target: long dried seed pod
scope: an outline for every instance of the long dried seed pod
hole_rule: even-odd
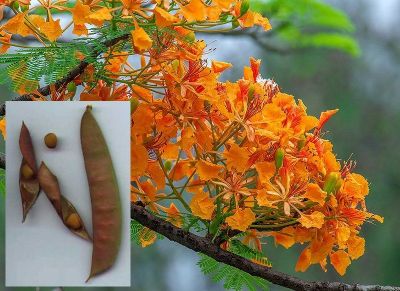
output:
[[[81,121],[81,143],[91,198],[92,208],[93,240],[92,262],[90,274],[87,280],[107,270],[112,267],[117,257],[120,247],[122,226],[121,205],[119,194],[118,186],[110,154],[105,139],[99,126],[92,114],[92,107],[88,105]]]
[[[37,171],[35,155],[30,133],[24,122],[23,121],[21,128],[19,140],[19,145],[22,156],[22,160],[20,168],[19,179],[19,184],[22,202],[23,218],[22,222],[24,222],[29,211],[36,201],[38,196],[40,192],[40,188],[39,183],[37,179]]]
[[[70,201],[67,200],[61,193],[57,177],[51,172],[44,162],[42,162],[39,168],[37,177],[39,182],[40,186],[46,194],[63,223],[69,230],[83,239],[91,241],[91,239],[84,225],[83,221],[79,215],[77,211]]]

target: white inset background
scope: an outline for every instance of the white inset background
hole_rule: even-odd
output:
[[[130,107],[129,102],[6,102],[7,113],[6,168],[6,286],[130,286]],[[92,237],[91,203],[80,140],[80,126],[81,118],[88,104],[93,105],[92,112],[103,132],[113,161],[121,197],[123,221],[123,231],[120,251],[115,265],[108,271],[91,279],[88,283],[84,283],[90,273],[92,250],[92,244],[71,233],[64,225],[45,194],[41,192],[35,204],[28,213],[25,223],[22,223],[22,208],[19,187],[19,169],[22,158],[19,147],[19,135],[23,120],[30,131],[38,167],[43,160],[58,179],[62,193],[76,208],[83,220],[87,230]],[[51,131],[59,137],[56,149],[47,149],[42,138]]]

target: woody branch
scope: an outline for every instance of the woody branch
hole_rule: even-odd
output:
[[[145,209],[141,203],[131,203],[131,218],[152,230],[164,236],[170,240],[178,243],[196,252],[202,253],[214,259],[219,262],[232,266],[255,276],[265,279],[271,283],[296,290],[312,291],[313,290],[355,290],[353,291],[361,290],[365,291],[380,290],[400,290],[400,287],[390,286],[371,285],[349,284],[338,282],[308,281],[274,270],[272,268],[263,266],[230,252],[222,249],[208,238],[201,237],[192,233],[185,231],[162,219],[153,215]]]

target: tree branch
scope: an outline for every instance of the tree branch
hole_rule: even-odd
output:
[[[217,244],[213,243],[208,239],[183,230],[160,218],[155,216],[149,212],[139,203],[131,203],[131,218],[152,230],[166,237],[172,241],[176,242],[196,252],[200,252],[214,259],[219,262],[232,266],[255,276],[265,279],[271,283],[296,290],[308,291],[319,290],[325,290],[329,291],[338,290],[364,290],[385,290],[389,291],[394,290],[400,291],[400,287],[372,285],[347,284],[339,282],[306,281],[301,279],[272,269],[255,263],[249,260],[220,248]]]
[[[83,60],[63,78],[55,82],[54,86],[56,90],[66,85],[72,81],[77,77],[82,74],[87,67],[90,63],[85,60]],[[50,94],[50,85],[48,85],[38,89],[37,92],[30,93],[18,96],[10,101],[32,101],[32,97],[36,95],[42,96],[46,96]],[[128,39],[130,34],[124,34],[124,35],[114,38],[104,42],[104,47],[110,47],[118,43],[119,41]],[[4,116],[6,113],[5,103],[0,106],[0,116]],[[94,50],[91,55],[91,57],[97,57],[103,51],[98,50]]]

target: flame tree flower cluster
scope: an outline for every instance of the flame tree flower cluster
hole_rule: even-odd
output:
[[[282,92],[274,81],[262,78],[259,73],[260,62],[252,59],[250,67],[244,67],[244,77],[235,83],[218,81],[219,74],[230,65],[215,62],[209,67],[205,67],[202,61],[174,62],[164,68],[167,92],[161,99],[153,98],[137,104],[132,115],[132,180],[136,182],[132,192],[132,200],[141,200],[156,213],[164,213],[175,225],[182,225],[183,216],[173,202],[166,206],[162,202],[174,199],[184,207],[185,211],[198,217],[205,225],[212,236],[231,231],[246,233],[245,242],[261,251],[262,240],[266,237],[273,237],[276,243],[288,248],[296,243],[307,244],[296,263],[296,271],[304,271],[312,264],[319,264],[325,270],[328,258],[339,274],[343,275],[351,261],[360,257],[364,252],[365,241],[359,234],[360,227],[366,221],[372,219],[382,222],[382,217],[367,212],[365,198],[369,190],[368,182],[362,175],[352,172],[353,162],[340,163],[333,152],[332,143],[321,136],[325,124],[337,110],[322,112],[319,118],[308,115],[302,101]],[[183,196],[184,191],[191,195],[188,203]],[[149,235],[143,244],[149,243]]]
[[[218,61],[206,62],[207,47],[204,41],[196,39],[195,32],[225,31],[256,26],[268,31],[271,27],[269,20],[250,10],[248,1],[226,0],[195,0],[181,1],[159,0],[144,2],[140,0],[84,1],[78,0],[72,5],[64,0],[31,2],[24,1],[5,1],[0,8],[11,10],[15,15],[0,26],[0,49],[3,54],[12,46],[25,47],[11,41],[13,35],[33,37],[49,51],[67,47],[56,41],[67,32],[92,40],[101,35],[114,35],[120,40],[105,48],[97,45],[101,53],[94,59],[81,45],[75,48],[74,55],[78,61],[85,60],[89,63],[84,72],[67,85],[58,87],[51,86],[51,100],[130,100],[132,112],[131,147],[131,201],[144,203],[149,210],[178,226],[187,229],[197,225],[227,250],[233,237],[239,237],[243,243],[261,252],[263,242],[272,237],[276,243],[288,248],[297,243],[305,245],[296,264],[296,271],[305,271],[311,264],[320,264],[325,271],[328,261],[343,276],[350,263],[364,254],[365,240],[359,234],[362,225],[367,221],[384,221],[381,217],[368,211],[364,202],[369,190],[368,181],[361,175],[353,172],[354,162],[341,162],[335,156],[332,143],[323,137],[324,125],[338,110],[324,111],[319,118],[307,114],[306,107],[302,101],[282,92],[275,82],[260,75],[260,61],[251,58],[249,66],[244,68],[243,78],[235,82],[221,82],[218,77],[232,65]],[[41,80],[38,72],[36,81],[31,78],[16,88],[19,93],[33,92],[37,100],[48,100],[35,90]],[[9,69],[11,79],[18,80],[24,77],[21,72],[34,70],[21,60],[20,66]],[[141,245],[146,246],[156,241],[156,233],[144,228],[140,236]],[[67,15],[68,22],[63,25],[58,15]],[[79,84],[84,89],[77,95],[76,88]]]

